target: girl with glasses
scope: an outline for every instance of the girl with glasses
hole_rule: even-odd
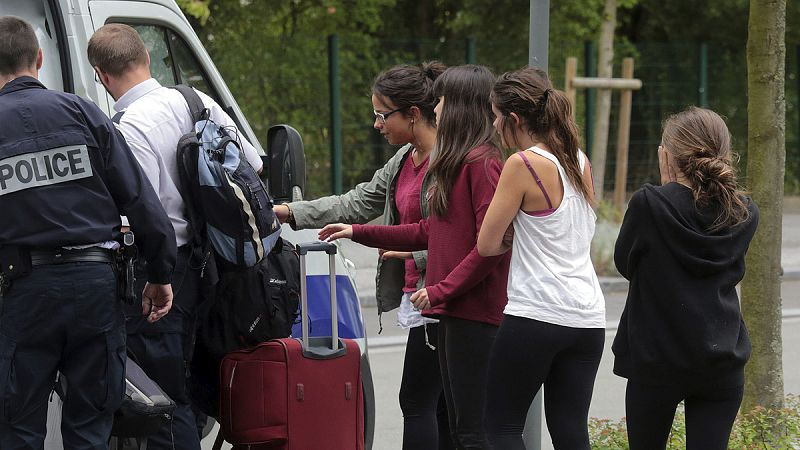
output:
[[[593,192],[590,169],[586,156],[580,151],[577,128],[572,116],[570,104],[563,93],[553,89],[546,72],[532,67],[501,75],[494,87],[492,99],[496,128],[506,146],[520,149],[506,163],[478,240],[478,251],[485,256],[503,254],[512,249],[507,304],[490,359],[486,417],[489,439],[494,449],[524,450],[522,434],[528,410],[535,395],[544,384],[546,421],[555,449],[590,449],[587,425],[589,405],[605,339],[605,309],[604,298],[590,258],[590,245],[594,233],[596,216],[592,208]],[[513,227],[513,245],[509,238]]]
[[[392,145],[403,145],[394,156],[366,182],[360,184],[346,194],[274,206],[280,221],[288,221],[294,229],[317,228],[333,222],[366,223],[382,215],[387,225],[416,223],[424,217],[426,198],[420,195],[436,136],[434,81],[445,69],[443,64],[433,61],[414,66],[404,65],[393,67],[378,75],[372,87],[372,101],[375,118],[374,127]],[[404,418],[403,449],[452,449],[450,434],[440,377],[436,346],[438,321],[421,315],[410,303],[410,296],[425,284],[427,251],[421,249],[413,252],[382,251],[378,263],[376,295],[379,314],[399,307],[397,325],[409,330],[399,399]]]
[[[411,301],[425,316],[439,318],[437,350],[454,445],[460,449],[488,449],[483,424],[483,416],[488,357],[506,300],[505,290],[508,273],[508,255],[484,258],[476,250],[477,237],[502,168],[502,154],[495,141],[489,97],[495,77],[483,66],[466,65],[448,68],[434,83],[434,95],[440,100],[436,106],[437,129],[436,142],[429,169],[430,187],[422,190],[428,198],[429,217],[413,224],[395,226],[327,225],[320,233],[320,239],[350,238],[365,245],[401,251],[429,250],[425,286],[411,296]]]

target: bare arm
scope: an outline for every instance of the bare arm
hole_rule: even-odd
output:
[[[483,257],[498,255],[504,253],[510,249],[511,243],[509,229],[512,225],[513,219],[521,207],[528,179],[530,176],[523,162],[518,155],[513,155],[506,162],[501,173],[497,188],[485,217],[478,237],[477,246],[478,253]]]
[[[587,190],[590,194],[590,198],[587,199],[592,206],[596,208],[595,196],[595,192],[594,183],[591,164],[587,156],[581,152],[584,159],[585,163],[582,174],[582,179],[585,186]]]
[[[353,224],[367,223],[383,214],[386,206],[386,194],[404,156],[409,150],[410,146],[406,145],[399,150],[382,168],[377,170],[370,181],[361,183],[342,195],[335,195],[324,197],[314,200],[295,202],[289,204],[277,211],[278,218],[284,221],[288,215],[288,209],[291,209],[297,229],[314,228],[338,222]]]

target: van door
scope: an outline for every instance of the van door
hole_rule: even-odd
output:
[[[234,120],[250,142],[263,153],[257,139],[223,80],[193,29],[173,1],[155,0],[163,3],[132,1],[115,1],[93,0],[88,3],[93,26],[95,30],[108,23],[123,23],[134,27],[142,37],[150,53],[152,76],[165,86],[173,86],[181,83],[190,85],[214,98],[228,113]],[[112,105],[114,100],[109,98]]]
[[[0,5],[0,16],[11,15],[19,17],[32,25],[44,57],[43,66],[39,73],[39,79],[47,88],[57,90],[72,92],[73,87],[69,65],[69,52],[66,48],[66,36],[59,3],[45,0],[1,0]]]

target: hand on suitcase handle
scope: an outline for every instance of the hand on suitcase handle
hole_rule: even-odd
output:
[[[337,248],[334,244],[327,242],[321,241],[301,243],[296,245],[296,249],[299,255],[304,255],[310,252],[321,252],[323,251],[328,254],[337,254]]]
[[[319,239],[322,241],[330,241],[342,238],[352,238],[353,234],[353,230],[352,225],[339,223],[335,224],[330,224],[325,226],[319,233]]]

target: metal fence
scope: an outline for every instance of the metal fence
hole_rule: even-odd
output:
[[[396,64],[438,59],[451,66],[470,62],[488,66],[497,73],[522,67],[527,62],[527,42],[463,40],[454,42],[399,39],[377,42],[343,36],[335,40],[320,38],[302,38],[306,54],[303,63],[315,66],[314,76],[306,79],[294,79],[291,71],[270,74],[265,84],[272,80],[285,91],[272,94],[279,96],[281,103],[268,115],[271,122],[288,122],[300,130],[305,140],[307,156],[308,198],[350,188],[359,182],[367,180],[395,152],[372,127],[373,122],[370,89],[375,76],[382,70]],[[627,186],[629,192],[648,182],[657,182],[658,176],[656,149],[660,141],[661,123],[665,117],[690,105],[710,107],[725,117],[733,136],[734,149],[741,157],[739,168],[743,180],[746,184],[747,124],[747,79],[745,47],[734,47],[721,43],[620,43],[615,50],[615,75],[619,75],[621,59],[627,55],[635,58],[634,76],[644,81],[642,89],[634,92],[630,139]],[[787,44],[786,79],[786,192],[800,192],[800,44]],[[579,57],[578,73],[583,76],[593,76],[596,63],[596,48],[591,42],[550,43],[550,74],[555,85],[563,90],[565,61],[568,56]],[[585,148],[590,154],[595,92],[579,90],[577,100],[577,119]],[[609,146],[604,192],[611,193],[615,166],[616,120],[619,92],[612,94],[612,112],[609,131]],[[332,138],[340,138],[341,168],[332,162]],[[247,101],[238,94],[236,82],[231,87],[247,113]],[[331,99],[332,80],[339,89],[338,102]],[[341,172],[341,181],[333,179],[331,173]],[[338,65],[328,65],[332,58],[338,59]],[[293,42],[280,42],[282,46],[292,47]]]

